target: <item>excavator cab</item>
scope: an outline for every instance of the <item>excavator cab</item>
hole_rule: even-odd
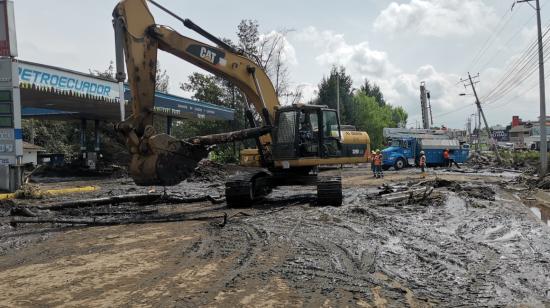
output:
[[[275,117],[275,127],[273,133],[272,155],[275,161],[286,160],[298,160],[304,158],[317,158],[340,157],[342,154],[341,134],[340,125],[336,111],[325,106],[296,104],[294,105],[278,108]]]

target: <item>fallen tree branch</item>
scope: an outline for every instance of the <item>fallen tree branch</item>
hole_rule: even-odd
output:
[[[71,218],[38,217],[15,217],[9,222],[13,226],[17,226],[17,224],[40,224],[44,223],[67,224],[77,225],[96,226],[107,226],[131,224],[159,223],[196,220],[197,221],[223,218],[225,223],[227,219],[227,215],[219,216],[203,216],[183,215],[179,214],[177,215],[156,216],[150,217],[143,217],[119,219],[99,219],[95,217]]]
[[[135,203],[148,205],[165,203],[170,204],[192,203],[208,201],[214,204],[219,204],[225,202],[225,198],[215,198],[209,195],[188,198],[158,194],[135,194],[131,195],[123,195],[90,199],[86,199],[53,203],[36,207],[34,208],[52,210],[54,211],[75,208],[92,207],[106,205],[117,205],[123,203]]]

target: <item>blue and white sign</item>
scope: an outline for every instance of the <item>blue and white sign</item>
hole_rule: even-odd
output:
[[[21,83],[38,87],[54,88],[60,90],[106,98],[117,102],[119,98],[119,85],[115,82],[100,78],[94,76],[65,69],[46,65],[23,61],[18,61],[18,76]],[[189,114],[194,115],[198,118],[205,118],[225,120],[234,120],[234,110],[232,109],[204,102],[201,102],[164,93],[156,92],[155,97],[155,112],[176,117],[185,118],[189,118]],[[130,100],[130,95],[128,87],[126,86],[125,96],[126,100]],[[78,107],[68,112],[79,112]]]
[[[20,82],[41,87],[54,88],[60,90],[103,97],[111,99],[118,99],[118,87],[117,83],[83,74],[67,70],[63,70],[43,65],[23,61],[19,61],[18,73]]]

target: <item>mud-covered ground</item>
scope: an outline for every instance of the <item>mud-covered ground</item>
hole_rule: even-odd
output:
[[[82,227],[45,224],[11,227],[6,209],[0,222],[0,306],[109,306],[132,305],[159,306],[250,306],[265,307],[292,306],[329,307],[352,306],[413,306],[477,306],[521,305],[537,307],[550,305],[550,227],[546,193],[526,190],[515,178],[515,173],[467,173],[431,172],[425,179],[413,169],[386,173],[385,179],[372,179],[368,167],[327,171],[331,174],[342,172],[345,198],[343,207],[314,207],[307,202],[314,196],[314,189],[294,187],[276,189],[265,201],[249,209],[228,209],[222,204],[199,203],[155,206],[159,211],[200,214],[206,220],[104,227]],[[407,187],[436,186],[434,192],[422,200],[394,202],[386,202],[377,194],[384,183]],[[129,179],[94,181],[101,189],[97,192],[61,197],[71,199],[164,190],[159,187],[135,187]],[[193,181],[169,188],[168,193],[182,196],[223,195],[222,182]],[[59,198],[37,201],[16,201],[21,204],[56,202]],[[225,213],[228,218],[225,226],[221,217]]]

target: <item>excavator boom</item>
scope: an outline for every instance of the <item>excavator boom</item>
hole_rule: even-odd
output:
[[[153,128],[153,118],[155,83],[157,64],[157,53],[159,49],[168,52],[217,76],[223,77],[239,88],[245,95],[247,100],[262,117],[264,127],[270,127],[274,120],[275,109],[279,106],[277,94],[267,74],[257,63],[236,53],[230,46],[218,40],[222,47],[217,47],[186,37],[167,27],[156,24],[145,0],[121,0],[113,12],[117,53],[117,78],[122,82],[126,77],[124,70],[124,59],[126,63],[127,77],[131,94],[132,116],[117,125],[117,129],[126,136],[132,157],[130,172],[136,183],[145,185],[156,184],[175,184],[187,177],[199,161],[207,155],[206,145],[186,140],[178,140],[165,134],[157,134]],[[196,138],[192,140],[217,140],[221,143],[238,138],[255,138],[260,148],[271,142],[270,129],[259,128],[245,133],[231,133],[227,136],[216,136],[216,138]],[[214,37],[188,20],[184,20],[187,26]],[[259,135],[265,135],[260,143]]]

